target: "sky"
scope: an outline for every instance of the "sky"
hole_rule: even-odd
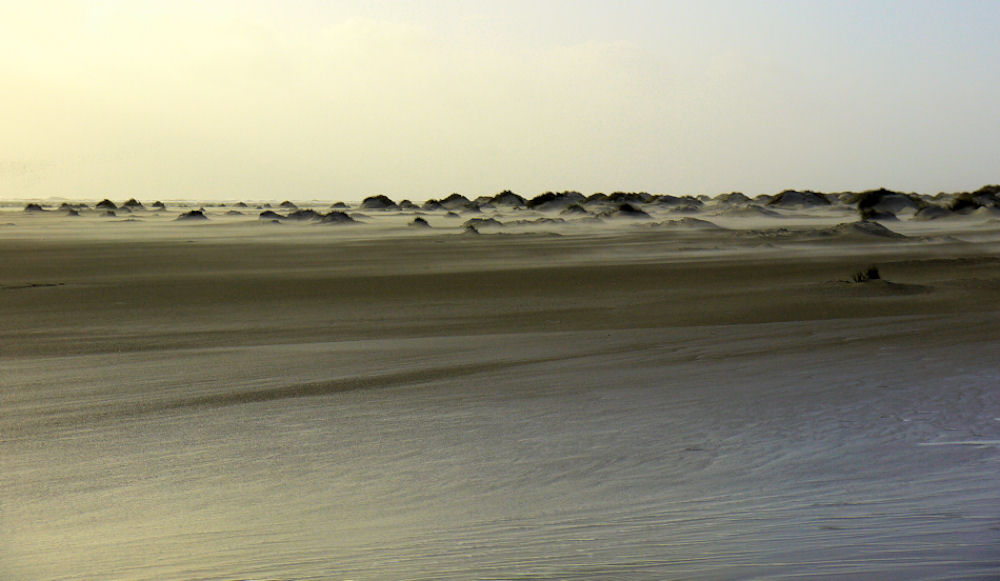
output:
[[[910,192],[967,191],[1000,179],[1000,1],[721,1],[477,0],[377,1],[0,0],[0,199],[65,198],[245,200],[357,200],[380,193],[397,200],[494,194],[507,188],[528,197],[547,191],[640,191],[675,194],[775,193],[788,188],[833,192],[886,188]]]

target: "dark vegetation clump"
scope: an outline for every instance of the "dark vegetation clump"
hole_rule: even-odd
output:
[[[287,215],[287,219],[302,221],[311,220],[316,220],[321,218],[321,214],[311,209],[304,209],[300,210],[295,210]]]
[[[984,206],[996,207],[1000,207],[1000,185],[986,185],[971,194],[972,198]]]
[[[28,203],[23,210],[26,212],[45,212],[44,208],[40,205],[36,203]]]
[[[410,226],[424,228],[430,228],[430,224],[423,218],[418,216],[414,218],[410,225]]]
[[[465,196],[457,193],[453,193],[438,202],[441,208],[453,211],[458,211],[462,212],[469,211],[475,211],[479,209],[478,205]],[[423,209],[428,209],[426,204]]]
[[[860,219],[864,221],[873,220],[895,220],[897,219],[896,215],[891,212],[885,211],[881,211],[869,206],[870,207],[859,208],[859,213]]]
[[[552,192],[547,192],[534,197],[526,202],[527,208],[534,208],[543,204],[553,201],[557,199],[557,195]]]
[[[550,209],[567,206],[573,203],[579,203],[586,199],[583,195],[575,191],[565,191],[563,192],[546,192],[531,199],[526,202],[526,206],[530,209]]]
[[[607,198],[610,202],[622,204],[622,203],[641,204],[650,200],[651,196],[645,192],[614,192]]]
[[[648,218],[649,214],[629,203],[623,203],[618,206],[617,211],[620,215],[635,218]]]
[[[767,202],[767,205],[788,206],[818,206],[831,205],[831,202],[826,195],[808,190],[806,191],[786,190],[781,192],[774,198]]]
[[[856,283],[862,283],[874,280],[879,280],[881,277],[878,268],[874,266],[869,266],[869,267],[854,274],[851,280]]]
[[[109,210],[113,211],[118,209],[116,205],[108,199],[104,199],[96,204],[97,209]]]
[[[523,197],[509,190],[505,190],[492,197],[490,201],[495,204],[516,207],[521,207],[525,205],[526,201]]]
[[[166,210],[166,208],[165,204],[161,201],[154,201],[151,206],[153,209],[158,210]]]
[[[975,210],[981,207],[983,205],[970,194],[964,193],[956,197],[951,204],[949,208],[952,212],[965,212]]]
[[[332,211],[321,216],[319,220],[322,223],[340,224],[355,223],[356,220],[343,211]]]
[[[265,210],[259,214],[259,218],[265,220],[280,220],[285,217],[272,210]]]
[[[883,188],[863,192],[857,196],[856,203],[859,210],[871,209],[878,205],[887,197],[891,196],[902,195],[896,192]]]
[[[122,206],[124,208],[140,208],[138,209],[144,208],[142,204],[134,198],[130,198],[130,199],[123,203]]]
[[[465,227],[472,226],[478,230],[479,228],[486,227],[503,227],[503,223],[493,218],[471,218],[464,223]]]
[[[279,207],[289,209],[297,209],[297,206],[293,202],[286,200],[279,205]]]
[[[200,209],[196,210],[192,210],[184,213],[178,216],[177,220],[182,221],[201,221],[208,220],[207,216],[205,216],[204,211]]]
[[[364,199],[361,204],[361,207],[367,209],[399,209],[396,203],[388,197],[380,194],[381,195],[371,196]]]
[[[453,193],[441,200],[441,204],[446,206],[453,205],[467,205],[470,201],[467,197],[457,193]]]

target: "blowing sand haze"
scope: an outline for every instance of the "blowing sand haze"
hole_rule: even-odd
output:
[[[420,204],[375,198],[357,204],[279,203],[11,203],[0,216],[3,517],[2,576],[13,579],[748,579],[988,579],[1000,576],[1000,373],[996,355],[1000,330],[1000,219],[995,189],[941,199],[884,192],[837,196],[791,192],[771,197],[686,198],[645,194],[457,197]]]

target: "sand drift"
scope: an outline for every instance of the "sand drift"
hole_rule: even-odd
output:
[[[932,197],[884,191],[837,195],[794,192],[752,199],[736,194],[712,198],[554,193],[527,200],[510,192],[473,200],[459,196],[418,204],[376,196],[354,204],[321,202],[69,202],[23,199],[0,210],[0,378],[4,536],[0,544],[0,577],[16,579],[769,579],[993,579],[1000,575],[1000,373],[996,342],[1000,334],[1000,205],[993,185],[975,193]]]

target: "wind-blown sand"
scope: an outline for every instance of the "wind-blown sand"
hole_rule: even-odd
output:
[[[273,205],[278,218],[257,219],[264,208],[205,207],[205,220],[177,222],[176,217],[202,207],[166,201],[167,212],[138,208],[113,218],[83,207],[77,217],[51,208],[9,208],[0,215],[0,353],[3,504],[0,577],[15,579],[663,579],[996,579],[1000,571],[1000,367],[1000,224],[985,212],[936,220],[881,221],[889,236],[845,206],[728,211],[713,203],[677,214],[673,205],[635,202],[649,218],[594,218],[615,204],[585,205],[583,215],[516,207],[469,208],[450,199],[460,217],[438,210],[343,210],[358,222],[285,219],[290,210]],[[498,221],[475,237],[462,231],[471,217]],[[852,274],[876,264],[882,279],[853,284]]]

